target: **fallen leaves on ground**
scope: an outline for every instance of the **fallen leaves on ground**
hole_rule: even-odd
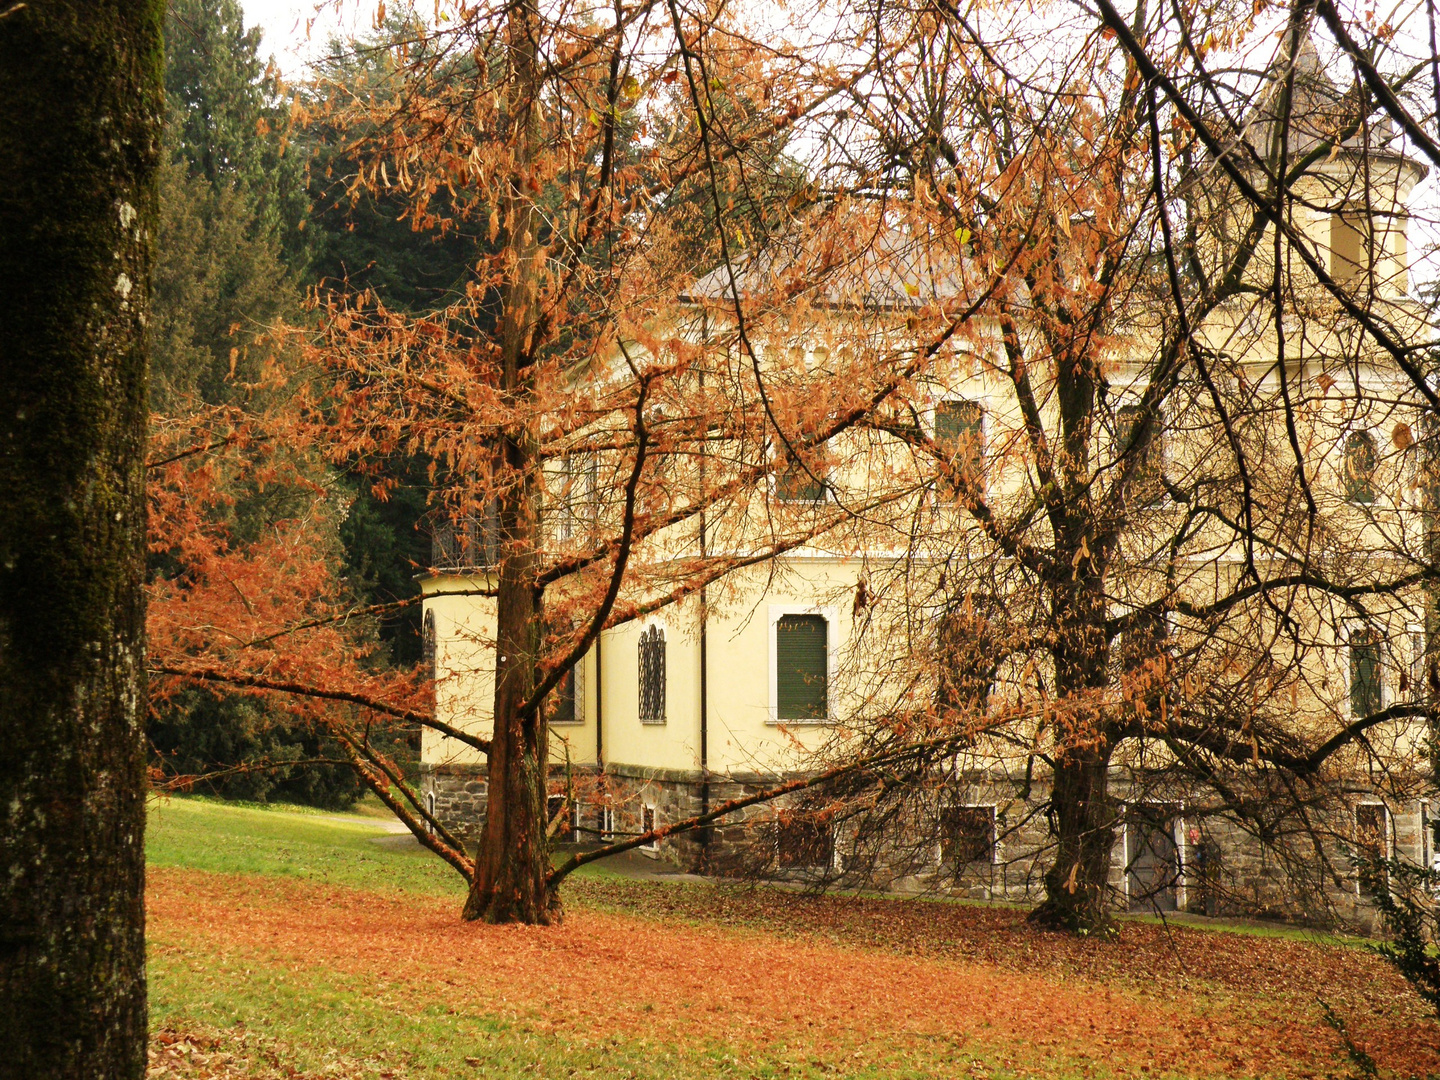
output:
[[[288,1055],[284,1048],[254,1032],[238,1029],[219,1031],[189,1029],[182,1031],[168,1028],[151,1033],[149,1044],[146,1080],[320,1080],[321,1074],[304,1074],[285,1064]],[[363,1076],[374,1077],[373,1071],[366,1072],[359,1063],[336,1060],[322,1073],[326,1080],[359,1080]]]
[[[428,1001],[514,1020],[534,1030],[588,1043],[619,1037],[682,1045],[715,1038],[739,1050],[784,1045],[821,1060],[937,1039],[1014,1060],[1018,1073],[1060,1065],[1081,1073],[1097,1066],[1124,1076],[1152,1072],[1199,1076],[1333,1076],[1339,1062],[1339,1041],[1320,1019],[1313,993],[1332,993],[1346,1013],[1375,998],[1379,1015],[1345,1016],[1358,1042],[1387,1070],[1402,1076],[1440,1075],[1440,1027],[1403,1005],[1403,987],[1383,963],[1361,951],[1262,938],[1128,926],[1120,943],[1084,942],[1029,930],[1014,910],[657,886],[585,887],[560,927],[493,927],[459,922],[454,901],[179,870],[155,870],[150,881],[150,917],[161,945],[215,957],[255,956],[358,975]],[[616,909],[629,902],[648,917]]]
[[[711,923],[933,958],[948,957],[1019,972],[1127,984],[1140,993],[1220,990],[1312,1004],[1319,993],[1336,1009],[1416,1020],[1429,1016],[1422,1002],[1390,967],[1364,948],[1338,943],[1317,932],[1313,941],[1151,922],[1123,921],[1118,939],[1086,938],[1035,929],[1026,922],[1026,910],[1008,906],[914,901],[906,899],[807,894],[762,886],[721,884],[717,887],[611,879],[577,881],[571,890],[588,906],[670,922]]]

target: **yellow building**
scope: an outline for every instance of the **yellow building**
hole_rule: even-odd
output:
[[[1429,409],[1413,382],[1303,267],[1303,249],[1376,319],[1413,342],[1426,324],[1409,282],[1406,202],[1425,171],[1370,128],[1317,158],[1291,189],[1294,237],[1284,245],[1286,306],[1279,321],[1253,298],[1275,279],[1274,248],[1267,234],[1243,272],[1252,287],[1208,311],[1195,336],[1214,369],[1165,388],[1154,434],[1141,445],[1134,433],[1158,365],[1145,303],[1116,339],[1098,412],[1096,490],[1115,490],[1125,522],[1106,599],[1114,625],[1163,595],[1166,670],[1210,685],[1187,689],[1187,708],[1265,692],[1245,706],[1259,763],[1261,735],[1280,746],[1287,726],[1305,747],[1390,709],[1337,756],[1354,775],[1304,809],[1323,821],[1333,865],[1299,867],[1308,838],[1277,814],[1271,835],[1212,810],[1198,791],[1166,778],[1171,752],[1130,738],[1113,752],[1112,791],[1127,810],[1118,825],[1111,878],[1119,903],[1214,912],[1228,907],[1301,914],[1322,904],[1349,915],[1358,892],[1343,849],[1359,847],[1431,862],[1437,836],[1422,716],[1436,620],[1425,587],[1435,507]],[[912,484],[882,527],[822,537],[602,634],[559,689],[549,722],[557,814],[579,790],[560,837],[585,842],[680,820],[800,771],[913,690],[912,628],[927,625],[926,596],[988,597],[1014,638],[1043,590],[1026,584],[1019,560],[976,523],[975,507],[1014,523],[1038,497],[1024,411],[1005,368],[1006,328],[988,314],[911,391],[919,442],[947,451],[965,478],[906,477],[905,469],[873,464],[902,445],[848,432],[829,449],[834,470],[822,477],[775,474],[748,497],[799,512],[875,490],[876,483]],[[1047,793],[1041,725],[1029,722],[956,755],[934,863],[963,862],[965,874],[935,874],[909,861],[888,883],[1016,899],[1037,895],[1050,834],[1038,811]],[[482,543],[437,548],[436,568],[424,578],[426,641],[434,662],[438,719],[483,734],[493,693],[495,613]],[[427,729],[421,751],[425,795],[441,819],[473,832],[485,811],[485,760],[467,747]],[[1348,113],[1309,48],[1300,57],[1292,156],[1322,147]],[[1045,668],[996,653],[993,664],[978,662],[991,712],[1044,695]],[[780,869],[846,866],[846,834],[778,833]],[[1189,204],[1207,207],[1217,266],[1231,235],[1243,228],[1237,196],[1216,169],[1213,186]],[[1246,589],[1247,573],[1268,581],[1295,566],[1316,567],[1332,588],[1289,587],[1284,611],[1262,597],[1213,611]],[[653,853],[687,864],[722,865],[744,834],[716,832],[672,838]],[[1123,710],[1130,629],[1112,631],[1115,707]],[[726,287],[715,274],[692,288],[691,310],[723,313]],[[1274,126],[1262,108],[1234,153],[1263,155]],[[1258,508],[1266,521],[1243,530],[1222,512],[1231,505]],[[850,319],[843,311],[809,316],[811,334]],[[1042,379],[1039,423],[1060,423]],[[880,319],[894,338],[906,334],[905,312]],[[800,362],[813,368],[824,351],[811,342]],[[1287,456],[1298,445],[1304,465],[1298,480]],[[912,522],[910,543],[896,541],[902,519]],[[1365,592],[1381,577],[1396,587]],[[1081,212],[1065,233],[1087,227]]]

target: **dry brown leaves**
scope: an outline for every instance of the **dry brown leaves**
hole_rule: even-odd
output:
[[[1387,1070],[1402,1076],[1440,1074],[1440,1043],[1434,1023],[1396,1005],[1402,996],[1387,968],[1363,952],[1226,934],[1175,934],[1183,943],[1178,959],[1160,928],[1130,927],[1120,945],[1066,939],[1024,930],[1018,913],[965,907],[656,888],[652,899],[685,894],[684,905],[713,905],[703,926],[638,917],[625,912],[576,909],[559,928],[493,927],[460,923],[455,902],[166,869],[151,871],[150,918],[165,939],[218,958],[251,954],[413,986],[418,996],[443,993],[449,1006],[504,1017],[573,1039],[638,1038],[681,1044],[718,1036],[736,1047],[762,1047],[782,1041],[822,1058],[865,1047],[937,1038],[1011,1058],[1021,1070],[1101,1064],[1120,1075],[1171,1071],[1195,1076],[1334,1075],[1338,1062],[1338,1039],[1320,1020],[1313,993],[1357,980],[1361,999],[1377,987],[1383,1011],[1361,1017],[1342,1005],[1357,1041]],[[781,931],[806,930],[782,936],[756,928],[773,920]],[[713,925],[716,914],[746,928]]]
[[[310,1076],[284,1064],[285,1051],[272,1041],[242,1029],[217,1032],[198,1030],[179,1031],[168,1028],[151,1033],[146,1080],[311,1080]],[[327,1080],[358,1080],[363,1074],[359,1066],[349,1070],[341,1062],[324,1073]]]

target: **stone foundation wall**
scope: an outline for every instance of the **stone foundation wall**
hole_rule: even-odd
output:
[[[1264,917],[1309,923],[1338,923],[1368,931],[1373,920],[1372,907],[1359,896],[1350,855],[1354,839],[1355,803],[1383,800],[1354,794],[1329,806],[1307,807],[1306,823],[1277,821],[1266,844],[1224,813],[1179,799],[1167,804],[1178,872],[1157,892],[1162,906],[1214,916]],[[837,853],[831,872],[846,884],[904,892],[1035,904],[1044,896],[1043,874],[1050,857],[1048,824],[1038,809],[1050,795],[1046,783],[1037,779],[1023,802],[1014,783],[978,775],[950,789],[964,805],[995,808],[996,842],[993,860],[954,865],[941,860],[939,846],[918,844],[858,853],[843,829],[834,840]],[[611,836],[640,833],[645,808],[651,808],[659,826],[700,815],[707,799],[698,773],[645,769],[622,765],[608,765],[603,774],[581,768],[570,773],[579,803],[580,831],[569,838],[585,845],[600,842],[601,808],[609,809]],[[775,851],[774,807],[761,805],[743,811],[725,825],[666,838],[650,854],[680,869],[724,875],[764,863]],[[421,790],[447,828],[474,843],[483,823],[487,791],[484,767],[421,766]],[[1117,907],[1147,911],[1154,903],[1131,871],[1137,834],[1121,827],[1112,857],[1110,883]],[[1390,836],[1395,854],[1419,862],[1424,847],[1418,803],[1390,806]],[[757,776],[711,778],[708,795],[709,808],[762,790],[774,781]],[[1131,789],[1119,782],[1111,790],[1123,813]],[[551,779],[552,793],[565,790],[566,778],[558,769]],[[807,876],[780,868],[776,876]],[[1316,855],[1317,833],[1324,860]]]
[[[420,769],[420,792],[428,807],[446,829],[472,844],[477,842],[483,825],[488,798],[488,784],[485,766],[437,766],[422,762]]]

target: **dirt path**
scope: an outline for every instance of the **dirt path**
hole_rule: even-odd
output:
[[[677,925],[606,912],[575,910],[560,928],[493,927],[459,923],[453,901],[381,894],[272,879],[157,868],[150,876],[150,917],[158,939],[217,955],[270,954],[282,962],[413,984],[418,994],[443,995],[448,1004],[515,1019],[535,1030],[591,1040],[614,1035],[678,1043],[716,1037],[738,1046],[765,1047],[781,1041],[824,1059],[908,1040],[937,1038],[1002,1054],[1020,1066],[1063,1065],[1083,1073],[1087,1062],[1134,1075],[1170,1071],[1199,1076],[1336,1076],[1338,1040],[1314,1013],[1277,1018],[1238,993],[1148,995],[1101,980],[1030,975],[983,963],[927,958],[716,927]],[[1440,1075],[1440,1047],[1429,1045],[1440,1027],[1406,1018],[1369,1023],[1362,1037],[1381,1066],[1404,1076]]]

